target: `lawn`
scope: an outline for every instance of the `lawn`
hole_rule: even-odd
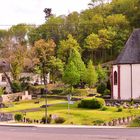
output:
[[[117,112],[117,108],[113,107],[107,107],[107,110],[103,111],[100,109],[95,109],[97,110],[91,109],[85,109],[77,108],[77,104],[79,103],[75,102],[75,103],[70,105],[70,109],[68,113],[68,108],[67,101],[60,99],[50,99],[49,97],[48,102],[50,104],[55,104],[57,105],[49,106],[48,109],[48,114],[64,117],[66,121],[65,120],[64,124],[71,124],[71,123],[79,125],[92,125],[98,122],[107,122],[112,120],[112,119],[129,116],[134,115],[139,115],[140,113],[140,109],[123,109],[123,111],[121,112]],[[39,107],[45,103],[43,99],[40,99],[40,103],[38,104],[34,104],[35,100],[22,102],[16,103],[14,103],[14,106],[9,108],[1,109],[1,111],[8,112],[16,111],[25,109],[29,109]],[[40,120],[44,115],[46,110],[42,109],[40,111],[32,112],[26,112],[26,116],[25,117],[27,118]],[[64,104],[57,104],[55,103],[60,103],[62,102],[67,102]],[[54,123],[53,120],[52,123]]]
[[[67,104],[61,104],[49,107],[48,108],[48,114],[56,115],[59,116],[64,117],[66,121],[65,122],[64,124],[69,124],[71,123],[81,125],[92,125],[98,121],[107,122],[112,120],[116,118],[130,116],[135,114],[136,115],[140,114],[140,110],[138,109],[123,109],[123,111],[121,112],[117,112],[117,108],[113,107],[107,107],[109,108],[105,111],[101,111],[100,109],[96,110],[90,109],[83,109],[77,108],[77,103],[73,104],[75,105],[70,105],[70,111],[68,112]],[[28,118],[37,119],[41,119],[44,114],[44,110],[42,109],[41,111],[35,112],[30,112],[26,114],[27,119]]]
[[[23,110],[35,108],[39,108],[41,106],[45,104],[45,100],[43,99],[38,99],[40,100],[35,100],[25,101],[10,103],[11,104],[7,103],[5,104],[11,107],[6,108],[2,108],[1,111],[6,112],[14,112],[19,110]],[[60,99],[56,99],[48,98],[48,104],[55,104],[63,102],[66,102],[66,100]],[[35,104],[36,101],[39,101],[39,103]]]

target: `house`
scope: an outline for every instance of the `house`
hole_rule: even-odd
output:
[[[135,29],[129,38],[124,48],[120,54],[117,58],[112,67],[112,98],[115,99],[120,99],[124,100],[133,99],[140,99],[140,29]]]
[[[6,92],[9,92],[7,93],[11,92],[11,87],[8,81],[8,78],[5,76],[7,75],[11,80],[11,81],[13,80],[12,77],[11,73],[9,72],[10,66],[6,61],[2,60],[0,60],[0,87],[4,88]],[[24,72],[20,74],[20,78],[26,78],[30,77],[30,80],[28,82],[34,85],[35,84],[39,84],[37,85],[43,84],[43,78],[41,78],[39,74],[35,74],[30,72]],[[46,76],[47,82],[48,83],[50,83],[50,76],[49,72]],[[5,75],[4,73],[5,73],[7,74]]]

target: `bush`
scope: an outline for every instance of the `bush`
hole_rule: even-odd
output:
[[[42,117],[41,121],[44,125],[46,122],[46,117]],[[51,116],[48,116],[47,119],[47,123],[50,124],[52,119],[51,120]]]
[[[122,112],[123,110],[124,109],[120,106],[119,108],[118,106],[117,112]]]
[[[106,111],[108,108],[105,106],[101,108],[101,111]]]
[[[109,95],[111,93],[109,89],[105,89],[104,94],[105,95]]]
[[[105,94],[104,93],[106,89],[106,85],[103,83],[102,83],[98,85],[97,88],[97,92],[101,94]]]
[[[22,90],[20,82],[16,81],[12,83],[12,88],[11,86],[12,89],[13,94],[14,93],[19,92]]]
[[[55,89],[51,90],[52,94],[61,94],[63,91],[63,89]]]
[[[94,122],[93,120],[93,125],[97,125],[102,124],[106,121],[100,120],[95,120]]]
[[[55,120],[55,123],[60,124],[65,122],[65,119],[62,117],[59,117],[55,118],[54,122]]]
[[[104,99],[100,98],[88,98],[86,99],[82,99],[80,103],[78,105],[79,108],[83,108],[96,109],[102,108],[105,104],[105,103]]]
[[[14,118],[16,122],[17,121],[19,121],[17,122],[22,121],[23,117],[23,115],[21,114],[15,114]]]
[[[130,124],[130,127],[140,127],[140,117],[136,117]]]

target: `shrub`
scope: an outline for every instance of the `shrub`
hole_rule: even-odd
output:
[[[20,82],[16,81],[15,80],[12,84],[12,88],[11,86],[13,93],[20,92],[22,90]]]
[[[19,121],[17,122],[22,121],[23,117],[23,115],[21,114],[15,114],[14,118],[16,122],[17,121]]]
[[[101,111],[106,111],[108,108],[105,106],[101,108]]]
[[[51,90],[52,94],[61,94],[63,91],[63,89],[55,89]]]
[[[73,93],[71,94],[74,96],[87,96],[88,95],[88,91],[85,89],[74,89]]]
[[[44,125],[46,122],[46,117],[42,117],[41,121]],[[48,116],[47,119],[47,123],[50,124],[52,119],[51,120],[51,116]]]
[[[104,94],[105,95],[109,95],[110,94],[110,90],[109,89],[105,89]]]
[[[136,117],[130,124],[130,127],[140,127],[140,117]]]
[[[97,92],[101,94],[105,94],[104,93],[106,89],[106,85],[103,83],[102,83],[98,85],[97,88]]]
[[[104,99],[100,98],[89,98],[85,99],[81,100],[81,101],[78,105],[78,107],[83,108],[96,109],[102,108],[105,104],[105,103]]]
[[[60,124],[65,122],[65,119],[62,117],[59,117],[55,118],[54,122],[55,120],[55,123]]]
[[[119,108],[118,106],[117,112],[122,112],[123,110],[124,109],[120,106]]]
[[[93,120],[93,125],[98,125],[104,123],[106,121],[100,120],[95,120],[94,122]]]

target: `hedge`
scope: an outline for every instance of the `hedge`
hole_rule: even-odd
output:
[[[100,98],[85,98],[87,99],[82,99],[80,103],[78,105],[79,108],[86,108],[93,109],[97,109],[101,108],[105,106],[105,102],[104,99]]]

